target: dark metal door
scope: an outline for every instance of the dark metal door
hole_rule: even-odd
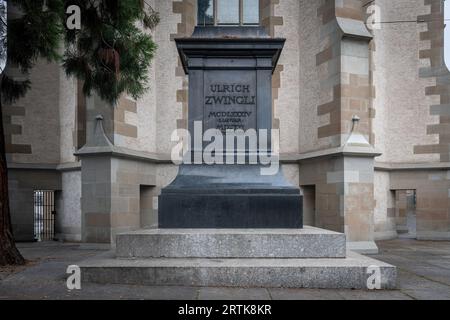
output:
[[[54,191],[44,190],[35,190],[34,193],[34,229],[35,237],[36,241],[51,241],[55,239],[55,206]]]

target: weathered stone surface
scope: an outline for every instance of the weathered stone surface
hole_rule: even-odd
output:
[[[254,230],[244,229],[240,230],[222,229],[166,229],[144,230],[117,235],[117,257],[128,258],[254,258],[345,258],[346,252],[346,238],[344,234],[334,232],[306,226],[305,229],[298,230],[292,229],[274,229]]]
[[[82,281],[87,282],[117,284],[162,285],[168,286],[231,287],[274,287],[297,288],[341,288],[366,289],[369,276],[366,269],[370,266],[378,266],[381,271],[381,281],[383,289],[396,289],[396,282],[397,272],[395,267],[373,259],[349,252],[348,257],[339,259],[187,259],[183,258],[175,259],[141,259],[137,260],[123,259],[115,259],[114,254],[110,253],[102,258],[84,262],[80,266],[82,270]]]
[[[354,242],[348,242],[347,245],[348,250],[362,254],[368,255],[372,255],[380,253],[379,252],[378,247],[374,241],[356,241]]]
[[[344,234],[308,227],[303,230],[285,230],[281,229],[251,230],[198,229],[148,230],[119,235],[117,242],[117,254],[110,252],[81,263],[83,282],[172,286],[267,287],[308,288],[351,288],[360,289],[367,288],[367,280],[373,272],[367,273],[368,268],[376,266],[380,268],[382,289],[391,289],[396,287],[396,267],[346,250],[346,240]]]

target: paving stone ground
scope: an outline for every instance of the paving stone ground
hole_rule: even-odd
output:
[[[427,242],[404,239],[378,242],[381,253],[372,257],[397,266],[398,270],[398,290],[392,291],[327,290],[285,289],[264,288],[260,289],[173,287],[155,287],[115,285],[82,284],[82,290],[69,291],[66,287],[66,267],[101,252],[92,248],[75,244],[49,243],[30,243],[18,245],[20,250],[29,262],[26,266],[17,268],[0,268],[0,299],[106,299],[197,300],[302,300],[319,299],[324,300],[409,300],[413,299],[428,300],[450,300],[450,242]]]

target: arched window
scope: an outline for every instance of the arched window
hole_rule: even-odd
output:
[[[450,0],[445,0],[444,3],[444,17],[445,21],[444,22],[446,26],[445,25],[444,36],[444,60],[447,67],[450,71]]]
[[[259,0],[198,0],[198,19],[197,24],[201,26],[203,25],[208,26],[214,25],[215,26],[237,26],[235,25],[246,26],[259,25]]]

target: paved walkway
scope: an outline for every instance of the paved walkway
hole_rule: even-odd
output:
[[[213,300],[217,299],[232,300],[240,299],[251,300],[267,300],[272,299],[293,300],[316,299],[434,299],[443,299],[450,300],[450,242],[425,242],[404,239],[379,242],[380,254],[373,257],[398,266],[399,290],[370,292],[366,291],[342,290],[245,289],[223,288],[161,287],[83,284],[81,291],[67,291],[65,284],[67,266],[78,262],[100,252],[74,244],[45,243],[19,244],[20,250],[30,262],[27,266],[14,269],[0,268],[0,299],[154,299],[163,300],[174,299],[191,300],[204,299]]]

